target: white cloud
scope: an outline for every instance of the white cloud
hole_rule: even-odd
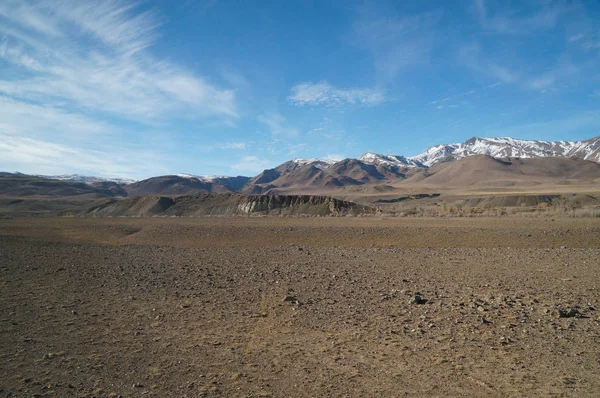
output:
[[[554,86],[559,82],[574,78],[581,72],[580,68],[571,62],[566,57],[559,60],[557,64],[551,68],[545,68],[542,72],[526,74],[522,72],[518,72],[516,66],[510,64],[516,64],[517,60],[510,60],[500,61],[484,54],[479,45],[475,43],[461,47],[458,52],[458,58],[460,63],[469,68],[481,74],[500,81],[490,85],[486,88],[493,88],[501,84],[517,84],[526,89],[542,91],[548,90]]]
[[[600,33],[588,32],[590,33],[581,33],[574,35],[569,38],[569,42],[573,43],[581,48],[586,51],[590,51],[600,49]]]
[[[535,90],[542,90],[546,89],[554,84],[556,80],[556,76],[552,74],[547,74],[540,76],[533,79],[529,82],[529,87]]]
[[[518,15],[515,11],[508,8],[505,1],[496,1],[474,0],[474,7],[480,23],[486,29],[495,33],[508,34],[518,34],[543,29],[549,29],[555,26],[561,14],[562,9],[559,3],[548,3],[544,6],[539,4],[535,7],[531,7],[536,11],[527,15]]]
[[[52,175],[57,174],[76,173],[115,177],[143,178],[166,169],[160,165],[160,156],[156,153],[134,149],[121,148],[117,150],[106,151],[82,149],[50,142],[0,133],[0,170],[9,170],[27,173]]]
[[[338,154],[329,154],[322,158],[322,159],[326,161],[332,161],[337,162],[342,160],[346,158],[345,156]]]
[[[520,79],[519,74],[510,67],[502,64],[498,61],[489,57],[483,56],[480,46],[476,43],[468,45],[465,45],[459,48],[458,53],[458,61],[465,66],[477,72],[488,76],[503,83],[513,83]]]
[[[353,24],[354,42],[357,46],[365,49],[372,55],[376,74],[379,85],[391,84],[403,68],[416,65],[427,64],[429,61],[434,39],[434,28],[441,16],[441,12],[436,11],[417,15],[395,18],[386,15],[380,10],[367,6],[361,9],[358,20]]]
[[[0,32],[5,38],[0,47],[0,57],[16,67],[27,69],[30,73],[19,79],[0,78],[0,91],[12,97],[47,103],[62,102],[76,109],[106,112],[122,118],[145,122],[173,116],[236,118],[235,91],[219,88],[202,78],[173,63],[155,59],[145,49],[150,46],[157,35],[158,20],[151,11],[139,11],[139,4],[130,4],[115,0],[102,2],[65,1],[61,2],[23,2],[9,1],[0,8],[0,14],[10,22],[10,26],[0,26]]]
[[[592,128],[595,129],[600,129],[600,114],[597,112],[583,112],[564,118],[539,122],[527,123],[499,128],[493,128],[477,133],[486,136],[490,136],[501,137],[505,136],[525,138],[545,136],[545,139],[550,139],[564,137],[565,135],[574,133]]]
[[[242,150],[247,148],[246,143],[240,142],[230,142],[219,145],[220,150],[221,149],[240,149]]]
[[[381,91],[373,89],[345,89],[337,88],[325,81],[317,83],[307,82],[295,85],[291,90],[291,94],[287,99],[295,105],[316,105],[333,106],[349,104],[350,105],[375,105],[385,101],[385,95]]]
[[[584,38],[586,36],[583,34],[578,34],[571,36],[569,39],[570,42],[576,42]]]
[[[242,173],[254,175],[259,173],[266,169],[271,168],[271,163],[269,160],[257,157],[258,156],[245,156],[236,163],[231,166],[231,170],[235,171],[237,173]]]
[[[160,125],[162,130],[169,129],[168,123],[184,119],[203,119],[203,123],[232,124],[238,117],[235,90],[219,87],[185,67],[174,62],[159,59],[152,55],[150,48],[159,35],[160,17],[144,2],[130,2],[123,0],[87,1],[70,0],[50,1],[24,0],[2,0],[0,4],[0,62],[4,65],[0,80],[0,165],[1,169],[44,174],[70,173],[74,172],[138,178],[165,172],[160,152],[165,146],[151,144],[154,134],[147,127]]]
[[[270,113],[258,117],[259,121],[269,127],[272,136],[277,137],[292,138],[297,136],[299,132],[296,128],[289,126],[285,117],[280,114],[276,113]]]
[[[102,121],[92,119],[80,114],[69,112],[61,108],[45,105],[32,104],[0,96],[0,132],[23,136],[36,137],[59,137],[63,139],[81,139],[88,136],[95,140],[98,135],[109,136],[119,132],[116,127]]]

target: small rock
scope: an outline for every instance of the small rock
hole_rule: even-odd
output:
[[[302,304],[301,300],[299,300],[296,296],[288,295],[282,300],[285,302],[291,302],[300,305]]]
[[[409,302],[411,304],[424,304],[428,301],[425,299],[424,299],[419,295],[416,294],[412,296]]]
[[[579,315],[579,311],[575,308],[571,308],[565,309],[560,308],[555,311],[555,313],[561,318],[570,318],[575,317]]]

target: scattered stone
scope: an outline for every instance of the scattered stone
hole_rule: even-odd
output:
[[[580,315],[579,311],[575,308],[571,308],[565,309],[560,308],[555,311],[555,313],[561,318],[571,318]]]
[[[296,297],[297,296],[288,295],[282,300],[285,302],[289,302],[294,303],[300,305],[302,304],[301,300]]]
[[[422,298],[420,295],[416,294],[412,296],[409,302],[411,304],[424,304],[428,301],[427,300]]]
[[[572,377],[564,377],[562,380],[565,385],[573,385],[577,383],[577,379]]]
[[[502,336],[501,338],[500,336],[500,342],[502,345],[506,345],[512,342],[512,340],[510,338]]]

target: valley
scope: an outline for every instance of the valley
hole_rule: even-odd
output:
[[[0,357],[0,391],[3,395],[22,396],[48,395],[90,397],[165,396],[240,397],[403,396],[535,396],[594,397],[599,389],[600,321],[599,271],[600,223],[594,219],[566,219],[462,218],[338,218],[221,217],[217,218],[69,218],[0,220]]]

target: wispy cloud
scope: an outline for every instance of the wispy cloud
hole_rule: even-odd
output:
[[[273,167],[270,161],[266,159],[255,156],[245,156],[239,160],[231,166],[231,170],[236,173],[240,173],[248,175],[254,175],[259,173],[266,169]]]
[[[3,136],[0,164],[5,169],[48,173],[65,172],[87,172],[135,177],[161,171],[160,156],[140,146],[138,139],[146,131],[181,119],[230,124],[239,119],[234,89],[220,87],[182,65],[158,58],[151,53],[151,47],[160,35],[161,17],[145,2],[131,2],[123,0],[110,0],[89,2],[74,0],[49,1],[21,0],[0,0],[0,61],[5,72],[0,75],[0,132]]]
[[[534,90],[544,91],[552,88],[560,81],[568,81],[573,78],[578,76],[580,72],[580,68],[574,64],[566,60],[563,60],[556,66],[536,76],[529,77],[525,83],[530,88]]]
[[[240,142],[227,142],[229,143],[220,144],[219,147],[221,149],[237,149],[241,150],[246,149],[247,146],[246,143]]]
[[[488,87],[491,88],[501,84],[516,84],[525,89],[542,91],[547,90],[554,86],[557,82],[574,77],[579,73],[579,68],[567,59],[562,59],[553,67],[537,73],[524,73],[521,68],[513,64],[518,61],[514,59],[501,61],[489,55],[484,53],[481,47],[476,43],[460,47],[458,54],[458,59],[461,64],[481,74],[500,81]]]
[[[600,49],[600,33],[596,34],[587,34],[581,33],[572,36],[569,38],[569,42],[574,43],[579,46],[583,49],[587,51]]]
[[[295,85],[291,90],[291,95],[287,98],[291,103],[301,106],[306,105],[317,106],[321,105],[329,107],[344,105],[375,105],[384,102],[386,98],[382,91],[374,89],[358,89],[354,88],[348,89],[337,88],[325,81],[322,81],[317,83],[307,82]]]
[[[141,151],[137,148],[123,148],[107,151],[83,149],[24,137],[0,133],[0,170],[11,170],[37,174],[55,174],[76,173],[115,177],[143,178],[166,170],[160,163],[160,155],[150,151]]]
[[[432,105],[436,105],[437,110],[438,109],[442,109],[445,105],[443,104],[449,101],[459,99],[465,97],[470,96],[476,93],[476,90],[470,90],[460,93],[456,94],[446,97],[432,101],[427,104]],[[449,105],[450,108],[454,105]]]
[[[513,83],[519,79],[518,73],[508,66],[502,64],[498,61],[483,56],[481,47],[476,42],[471,44],[462,46],[458,51],[458,61],[469,68],[495,79],[503,83]]]
[[[322,158],[322,159],[326,161],[330,161],[337,162],[342,160],[347,157],[340,154],[329,154]]]
[[[386,85],[392,83],[400,71],[404,68],[411,66],[428,63],[433,45],[434,35],[434,29],[441,16],[441,12],[436,11],[417,15],[398,17],[394,18],[383,14],[381,10],[365,7],[360,10],[358,20],[353,24],[354,44],[371,52],[379,85]]]
[[[265,124],[269,129],[273,137],[292,138],[298,136],[299,130],[296,128],[289,125],[287,119],[282,115],[278,113],[269,113],[258,117],[259,122]]]
[[[562,12],[562,8],[559,2],[551,3],[552,2],[540,3],[533,7],[533,11],[528,13],[517,12],[507,7],[505,1],[474,0],[474,9],[483,28],[496,33],[511,34],[525,33],[541,29],[549,29],[555,26]]]
[[[505,127],[497,128],[491,127],[483,131],[480,131],[476,134],[482,134],[486,136],[506,136],[523,138],[542,139],[562,139],[569,134],[577,133],[591,128],[600,129],[600,114],[597,112],[582,112],[564,118],[548,120],[542,122],[524,123]]]
[[[26,2],[7,0],[0,8],[0,14],[7,23],[0,24],[0,35],[4,36],[0,49],[0,57],[14,66],[29,71],[18,79],[0,78],[0,92],[22,100],[49,103],[62,102],[74,109],[105,112],[122,118],[145,122],[152,122],[166,115],[178,114],[182,116],[236,118],[235,91],[220,88],[187,70],[170,62],[156,59],[144,50],[151,45],[158,35],[159,19],[150,11],[142,11],[139,4],[112,0],[101,2],[64,1],[60,2]]]
[[[0,132],[23,136],[68,139],[88,137],[95,138],[99,136],[107,137],[119,132],[120,130],[114,126],[103,121],[92,119],[81,114],[69,112],[67,110],[49,105],[40,105],[23,102],[0,96]]]

